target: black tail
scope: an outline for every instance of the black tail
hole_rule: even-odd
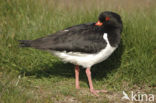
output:
[[[19,42],[19,46],[22,47],[30,47],[31,45],[31,40],[18,40]]]

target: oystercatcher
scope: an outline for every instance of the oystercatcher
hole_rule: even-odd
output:
[[[33,40],[19,40],[21,48],[22,47],[30,47],[51,52],[54,55],[58,57],[62,60],[66,62],[69,62],[75,65],[75,79],[76,77],[75,84],[77,89],[79,89],[80,88],[79,83],[79,65],[85,68],[86,68],[86,74],[88,79],[90,90],[90,92],[98,96],[97,92],[106,92],[103,90],[95,90],[93,87],[91,76],[91,72],[90,70],[93,65],[103,61],[107,59],[115,50],[118,46],[120,42],[121,37],[120,37],[122,30],[123,27],[121,17],[116,13],[108,11],[104,12],[103,12],[99,15],[98,22],[94,23],[89,23],[77,25],[73,26],[57,32],[51,35]]]

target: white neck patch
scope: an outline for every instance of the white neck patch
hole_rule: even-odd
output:
[[[109,43],[107,35],[109,34],[105,33],[103,34],[103,38],[107,43],[108,45]]]
[[[106,40],[107,38],[107,33],[104,33],[103,35],[103,39]]]

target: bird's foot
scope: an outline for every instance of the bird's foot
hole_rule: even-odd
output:
[[[98,93],[103,92],[103,93],[107,93],[107,90],[98,90],[90,89],[90,92],[96,96],[99,96]]]
[[[74,88],[79,89],[80,89],[80,86],[77,86]]]

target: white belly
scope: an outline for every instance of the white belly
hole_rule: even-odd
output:
[[[80,65],[86,68],[89,67],[89,68],[95,64],[96,64],[105,60],[110,56],[117,47],[112,47],[109,43],[108,39],[107,38],[107,33],[104,33],[103,38],[105,39],[107,43],[106,47],[99,52],[94,54],[83,53],[75,52],[64,52],[66,51],[62,52],[56,51],[52,51],[52,53],[60,58],[65,62],[69,62],[74,64],[76,65]]]

